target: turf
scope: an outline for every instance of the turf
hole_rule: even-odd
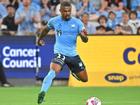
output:
[[[86,101],[89,97],[94,96],[99,97],[102,101],[102,105],[140,105],[140,87],[114,87],[116,88],[110,87],[94,87],[84,88],[66,87],[52,87],[46,95],[45,99],[46,101],[42,104],[40,105],[85,105]],[[12,88],[0,88],[0,105],[37,105],[37,96],[40,89],[39,87],[14,87]]]

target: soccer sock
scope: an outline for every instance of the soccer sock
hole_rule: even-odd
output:
[[[51,69],[45,78],[44,77],[43,83],[41,89],[41,93],[42,91],[47,92],[50,87],[52,83],[52,81],[55,77],[56,76],[56,72],[55,71]]]

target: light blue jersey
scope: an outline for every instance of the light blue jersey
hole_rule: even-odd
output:
[[[17,10],[15,16],[15,20],[23,17],[25,18],[18,26],[18,35],[22,35],[26,32],[28,32],[35,33],[37,30],[35,26],[33,20],[32,22],[32,17],[38,17],[36,16],[40,13],[39,12],[37,8],[35,8],[31,5],[28,11],[25,11],[22,3],[19,8]]]
[[[0,19],[2,19],[8,15],[6,8],[1,2],[0,4]]]
[[[64,21],[61,16],[56,16],[58,17],[55,17],[49,20],[48,23],[49,24],[47,24],[50,29],[54,29],[55,31],[56,41],[54,47],[54,53],[60,53],[66,56],[76,56],[77,54],[76,47],[76,43],[78,34],[82,31],[83,28],[84,30],[84,26],[82,22],[80,22],[82,21],[74,17],[71,17],[71,19],[67,21]]]

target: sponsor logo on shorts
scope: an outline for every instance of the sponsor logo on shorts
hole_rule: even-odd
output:
[[[123,82],[127,80],[127,76],[123,74],[119,73],[109,73],[111,74],[107,74],[105,77],[105,81],[106,80],[109,82],[118,83]]]
[[[81,61],[79,64],[79,67],[82,67],[83,65]]]

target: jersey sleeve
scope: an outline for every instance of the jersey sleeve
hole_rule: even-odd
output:
[[[49,29],[54,29],[54,19],[53,18],[49,20],[47,24],[47,25]]]
[[[21,16],[20,17],[21,13],[20,15],[20,10],[18,8],[15,14],[15,20],[20,18]]]

